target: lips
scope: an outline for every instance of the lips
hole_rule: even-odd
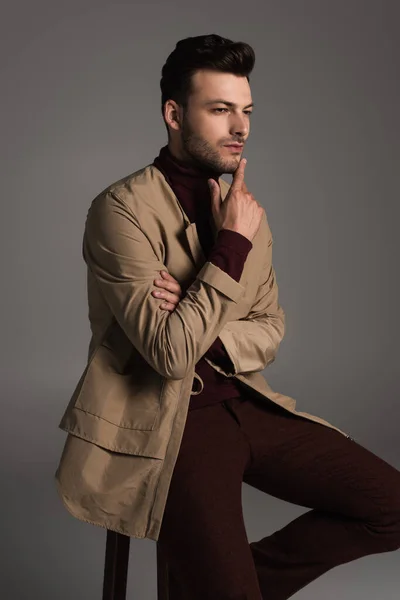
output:
[[[241,149],[243,148],[243,144],[228,144],[230,145],[226,145],[226,147],[236,148],[237,149]]]

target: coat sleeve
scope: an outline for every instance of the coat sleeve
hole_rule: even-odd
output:
[[[223,344],[233,365],[233,371],[228,373],[206,356],[205,360],[217,370],[227,376],[231,376],[244,373],[261,371],[275,360],[276,354],[285,332],[285,314],[278,300],[278,288],[275,271],[272,262],[272,253],[273,239],[268,225],[269,236],[266,237],[264,259],[257,293],[253,304],[247,316],[239,320],[227,321],[219,334],[219,338]]]
[[[245,288],[217,266],[208,261],[203,266],[173,312],[159,309],[160,300],[152,296],[154,281],[162,269],[169,270],[157,256],[151,242],[128,205],[115,194],[109,191],[94,200],[88,212],[83,239],[83,258],[94,275],[100,290],[116,320],[137,350],[156,371],[169,379],[183,379],[210,347],[229,318],[231,311],[244,293]]]
[[[253,246],[253,242],[238,232],[227,229],[223,229],[218,232],[217,240],[207,259],[230,275],[235,281],[240,281],[244,266],[249,253]],[[221,367],[223,372],[232,372],[234,367],[230,358],[220,338],[218,336],[203,357],[208,358],[214,363]]]

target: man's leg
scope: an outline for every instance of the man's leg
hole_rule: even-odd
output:
[[[248,484],[271,495],[289,502],[313,509],[305,513],[272,535],[250,544],[263,598],[270,600],[284,600],[333,567],[370,554],[392,551],[400,548],[400,472],[369,450],[334,430],[288,413],[283,409],[256,399],[246,402],[236,401],[233,408],[250,443],[253,459],[246,469],[243,480]]]
[[[236,421],[221,403],[189,411],[181,444],[171,481],[158,542],[166,557],[172,576],[170,591],[172,600],[262,600],[255,568],[243,520],[242,505],[242,481],[244,469],[250,460],[249,446]]]

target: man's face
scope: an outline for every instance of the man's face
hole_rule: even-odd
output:
[[[241,158],[243,147],[228,147],[229,144],[244,144],[248,137],[250,128],[250,115],[252,111],[252,101],[250,87],[246,77],[237,76],[232,74],[201,70],[196,72],[192,78],[192,92],[189,97],[187,109],[183,115],[182,126],[180,133],[180,150],[182,158],[200,169],[211,170],[219,174],[226,173],[232,173],[236,170]]]

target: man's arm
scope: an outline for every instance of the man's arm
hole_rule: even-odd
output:
[[[273,242],[271,233],[267,225],[270,236],[266,237],[264,261],[260,274],[260,280],[257,295],[249,313],[244,319],[226,322],[219,334],[218,339],[210,353],[205,354],[205,360],[217,370],[225,375],[231,376],[241,373],[261,371],[274,361],[281,341],[285,332],[285,314],[278,301],[278,289],[275,272],[272,262],[272,250]],[[218,356],[222,356],[217,348],[219,344],[222,344],[231,362],[232,369],[228,370],[221,365],[222,361],[217,362],[213,356],[214,351]]]
[[[236,231],[222,229],[218,233],[216,242],[209,255],[208,260],[232,277],[235,281],[239,282],[241,277],[246,260],[249,253],[253,246],[252,241]],[[220,338],[218,336],[203,357],[208,358],[214,363],[218,365],[225,373],[233,373],[234,366]]]

